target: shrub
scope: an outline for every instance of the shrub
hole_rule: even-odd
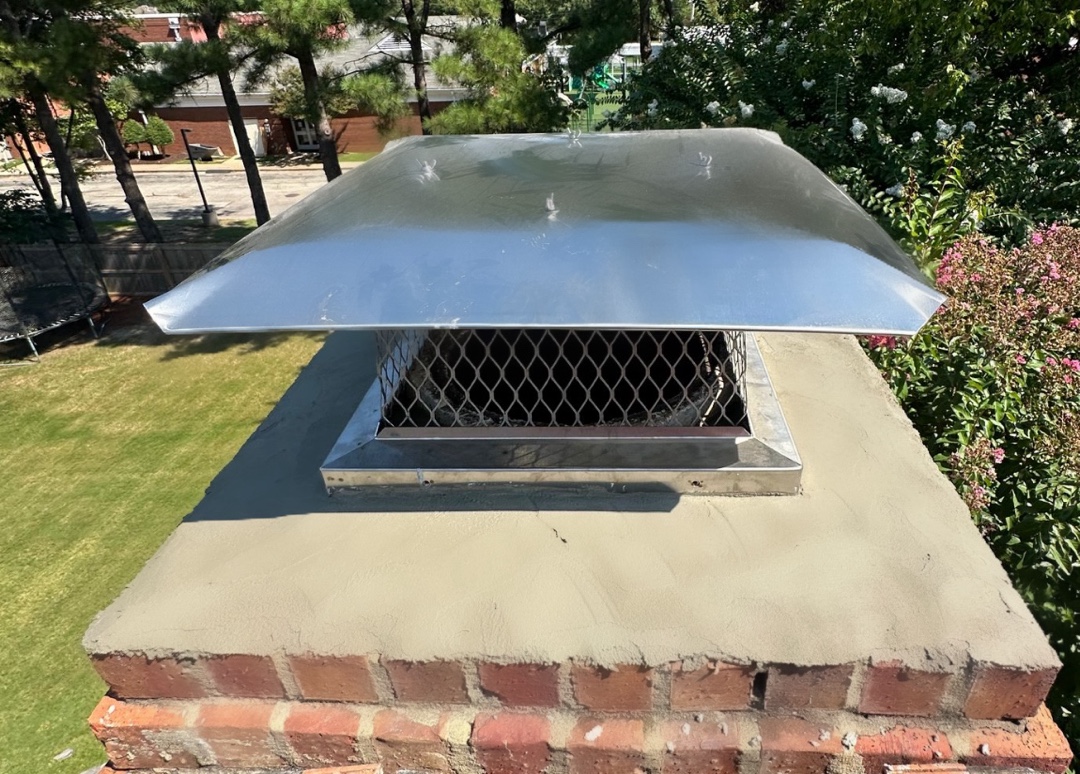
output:
[[[133,119],[129,119],[123,125],[121,133],[123,140],[125,144],[137,146],[148,141],[147,127],[137,120]]]
[[[165,121],[157,116],[150,116],[145,127],[145,131],[146,141],[160,149],[164,149],[168,145],[172,144],[175,138],[171,129]]]
[[[908,346],[887,337],[871,337],[869,353],[885,374],[937,462],[950,477],[972,511],[973,518],[1046,631],[1065,664],[1052,695],[1053,709],[1075,747],[1080,737],[1080,409],[1080,229],[1056,226],[1035,231],[1025,245],[1006,250],[970,235],[945,252],[935,275],[939,286],[951,298]]]

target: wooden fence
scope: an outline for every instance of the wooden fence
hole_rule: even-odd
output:
[[[83,267],[96,265],[111,296],[153,297],[169,290],[213,259],[230,245],[226,243],[194,243],[188,244],[86,245],[81,244],[49,245],[0,245],[0,264],[13,266],[55,263],[60,254],[70,265]]]

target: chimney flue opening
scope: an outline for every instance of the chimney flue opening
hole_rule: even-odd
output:
[[[501,328],[429,331],[386,331],[378,334],[379,375],[383,407],[381,425],[385,428],[586,428],[590,427],[667,428],[723,427],[748,429],[745,396],[745,346],[743,333],[715,331],[645,331]]]

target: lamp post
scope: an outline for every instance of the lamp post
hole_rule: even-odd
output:
[[[189,128],[182,128],[180,130],[187,154],[192,167],[193,172],[203,205],[204,209],[202,213],[202,218],[204,227],[218,226],[219,222],[214,208],[208,204],[191,149],[187,135],[192,130]]]

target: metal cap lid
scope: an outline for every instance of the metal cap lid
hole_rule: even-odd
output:
[[[381,155],[318,190],[235,245],[186,282],[146,305],[154,320],[169,334],[220,331],[533,327],[537,328],[782,330],[898,334],[914,334],[943,301],[899,246],[831,180],[771,132],[746,129],[697,130],[627,133],[414,137],[391,144]]]

